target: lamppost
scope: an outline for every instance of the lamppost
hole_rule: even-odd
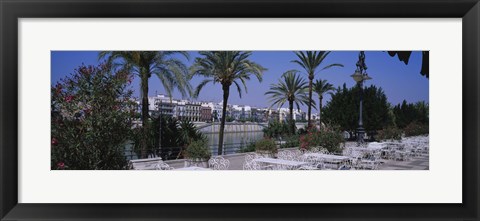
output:
[[[363,110],[363,83],[364,81],[372,79],[373,78],[369,77],[367,71],[366,73],[367,67],[365,63],[365,56],[364,51],[360,51],[359,55],[359,59],[356,64],[357,69],[356,67],[355,73],[350,76],[355,80],[359,87],[360,88],[359,93],[360,98],[359,117],[357,132],[357,145],[361,146],[364,142],[364,138],[365,130],[363,127],[363,118],[362,114]]]

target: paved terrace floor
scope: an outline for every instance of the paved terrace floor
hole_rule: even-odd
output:
[[[429,170],[429,157],[430,156],[426,155],[415,157],[408,161],[402,161],[388,160],[382,159],[380,164],[378,170]],[[243,170],[243,165],[245,158],[246,153],[241,153],[237,154],[225,155],[223,157],[230,161],[230,165],[229,170]],[[174,168],[182,168],[185,164],[185,160],[181,159],[183,160],[178,160],[164,161]],[[286,149],[281,149],[284,150]]]
[[[428,170],[429,168],[429,157],[428,155],[424,155],[422,156],[414,157],[414,158],[408,161],[402,161],[386,160],[382,160],[383,163],[379,165],[378,170]]]

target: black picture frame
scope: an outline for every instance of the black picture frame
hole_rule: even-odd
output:
[[[0,188],[0,210],[1,220],[180,220],[374,220],[479,220],[479,133],[478,129],[479,123],[479,57],[480,5],[477,0],[291,0],[147,0],[140,1],[130,0],[109,1],[78,0],[0,0],[1,29],[0,120],[0,175],[1,179]],[[18,18],[67,18],[146,17],[211,17],[215,18],[236,17],[284,17],[288,18],[301,17],[360,17],[383,18],[397,17],[416,18],[438,18],[451,17],[462,18],[463,88],[463,136],[462,156],[463,160],[463,203],[459,204],[18,204],[18,156],[17,152],[18,138]]]

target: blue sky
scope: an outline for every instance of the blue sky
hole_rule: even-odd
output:
[[[366,82],[367,86],[373,84],[383,89],[392,105],[396,105],[405,99],[409,102],[425,101],[429,103],[429,80],[420,74],[422,56],[420,52],[413,52],[408,65],[382,51],[365,51],[366,58],[365,62],[368,68],[367,72],[373,79]],[[302,71],[300,66],[290,61],[297,58],[292,51],[254,51],[250,59],[269,69],[264,74],[262,83],[253,78],[247,83],[248,93],[243,93],[241,99],[238,95],[236,88],[231,88],[229,103],[234,104],[242,104],[260,107],[270,106],[264,93],[269,89],[270,84],[278,82],[282,72],[293,69],[300,70],[306,80],[306,74]],[[52,86],[61,79],[71,74],[80,64],[93,65],[100,63],[98,59],[98,51],[51,51],[51,80]],[[334,51],[324,60],[324,64],[339,63],[345,67],[334,67],[318,73],[315,79],[325,79],[336,87],[340,86],[346,83],[348,88],[356,84],[350,76],[355,71],[358,58],[358,51]],[[219,102],[223,99],[220,84],[211,85],[204,87],[197,100]],[[165,92],[158,79],[153,75],[149,82],[149,96]],[[135,90],[134,96],[139,97],[139,79],[135,78],[132,85]],[[198,54],[192,50],[190,60],[183,59],[187,65],[191,65]],[[197,77],[191,80],[192,87],[196,87],[203,78]],[[174,98],[181,98],[180,92],[174,91]],[[328,94],[324,100],[324,104],[331,100]],[[300,108],[305,111],[306,107]]]

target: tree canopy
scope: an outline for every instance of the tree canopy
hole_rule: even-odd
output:
[[[405,99],[402,103],[393,107],[393,112],[395,115],[395,120],[396,126],[400,128],[404,128],[411,123],[414,122],[425,125],[429,123],[429,119],[428,112],[429,108],[427,103],[423,102],[409,103]]]
[[[358,126],[359,112],[359,93],[360,88],[356,86],[348,89],[344,83],[343,87],[338,87],[337,92],[333,94],[331,99],[322,111],[324,121],[331,124],[339,125],[341,130],[350,131],[355,131]],[[366,131],[376,131],[391,125],[393,125],[393,117],[390,111],[390,105],[384,92],[381,88],[372,85],[364,89],[363,114],[363,124]]]

